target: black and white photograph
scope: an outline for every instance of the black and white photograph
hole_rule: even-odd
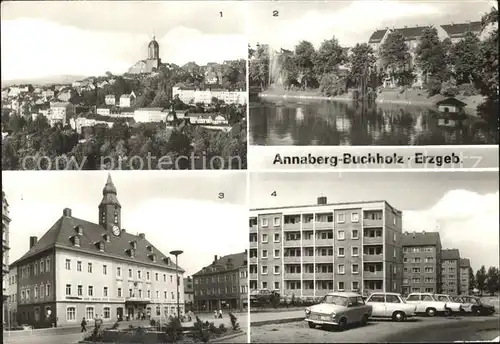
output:
[[[248,94],[246,86],[247,40],[244,33],[243,4],[235,2],[165,1],[10,1],[1,3],[2,78],[2,170],[109,170],[246,169],[247,135],[246,111]]]
[[[96,171],[64,172],[17,171],[2,173],[3,280],[3,341],[10,344],[136,343],[199,343],[211,341],[246,344],[248,331],[247,238],[246,173],[237,172],[215,173],[208,171],[196,173],[151,171]]]
[[[248,8],[249,74],[250,106],[249,145],[272,146],[388,146],[493,145],[499,144],[498,129],[498,10],[496,1],[368,1],[277,2],[271,1],[254,3]]]
[[[319,343],[332,342],[376,343],[488,341],[499,341],[499,176],[497,172],[423,172],[278,173],[250,172],[249,259],[250,321],[252,343]]]

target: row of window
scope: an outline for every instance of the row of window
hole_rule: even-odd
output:
[[[331,281],[316,281],[316,290],[334,290],[334,283]],[[290,281],[286,283],[286,289],[291,290],[300,290],[302,285],[300,281]],[[359,291],[359,281],[351,281],[351,291]],[[345,291],[345,287],[346,283],[343,281],[338,281],[337,284],[338,291]],[[261,289],[268,289],[268,281],[261,281]],[[280,281],[274,281],[273,285],[275,290],[280,290]],[[252,290],[258,289],[256,281],[253,281],[250,287]],[[315,289],[314,286],[304,283],[304,289]]]
[[[66,320],[69,321],[74,321],[78,319],[77,314],[76,307],[70,306],[66,308]],[[88,306],[87,305],[85,312],[85,317],[87,321],[94,319],[97,316],[94,312],[94,307]],[[103,310],[102,318],[105,319],[110,319],[111,317],[110,307],[104,307]]]
[[[237,274],[226,274],[224,275],[218,275],[203,277],[195,278],[194,280],[194,285],[209,283],[236,281],[237,277]],[[246,270],[241,270],[240,273],[240,278],[246,278]]]
[[[144,298],[142,297],[151,298],[152,296],[152,291],[148,289],[143,295],[143,289],[137,289],[137,295],[131,287],[129,290],[128,297],[133,297]],[[96,296],[94,286],[90,285],[87,288],[87,296],[91,297]],[[66,296],[72,296],[72,284],[66,284],[65,293],[66,291]],[[76,292],[77,290],[77,296],[83,297],[84,289],[82,285],[77,285]],[[109,287],[103,287],[102,297],[109,297]],[[124,297],[123,288],[117,288],[116,297]],[[168,292],[163,290],[163,298],[168,300]],[[160,290],[156,290],[156,299],[160,299]],[[175,299],[175,293],[171,291],[171,299]]]
[[[411,271],[413,273],[421,273],[421,268],[419,267],[413,267],[410,269],[406,267],[404,267],[403,270],[403,272],[407,272]],[[434,268],[432,267],[425,267],[424,270],[425,273],[432,273],[434,272]]]
[[[403,252],[406,253],[426,252],[433,252],[435,251],[435,247],[430,246],[428,247],[403,247]]]
[[[286,268],[285,269],[285,273],[301,273],[301,271],[300,266],[295,266],[293,265]],[[337,267],[337,273],[340,274],[345,274],[346,272],[345,264],[338,264]],[[359,268],[359,264],[351,264],[351,273],[353,274],[357,274],[360,272]],[[273,268],[273,273],[276,275],[281,273],[281,266],[279,265],[274,265]],[[261,274],[266,275],[268,274],[268,266],[266,265],[261,265]],[[332,272],[334,271],[325,271],[325,273]],[[321,273],[323,271],[319,272],[317,270],[317,273]]]
[[[431,277],[428,277],[424,278],[424,283],[435,283],[435,279]],[[411,281],[411,283],[421,283],[421,278],[412,278]],[[410,279],[403,279],[403,284],[409,284]]]
[[[424,292],[427,293],[434,293],[434,288],[432,287],[418,288],[420,287],[413,287],[410,289],[405,291],[405,292],[418,293]]]
[[[329,214],[318,214],[316,218],[315,222],[320,223],[333,223],[333,215]],[[382,211],[375,212],[366,212],[364,218],[368,220],[382,220]],[[297,224],[301,223],[301,215],[295,216],[285,215],[285,224]],[[345,223],[347,218],[346,213],[342,212],[337,212],[337,223]],[[356,212],[352,212],[350,218],[352,223],[358,223],[360,220],[360,213]],[[303,215],[304,223],[314,223],[314,218],[313,214]],[[276,227],[280,226],[281,222],[281,216],[276,216],[272,219],[273,226]],[[261,227],[269,227],[269,218],[261,217]],[[396,222],[396,218],[394,218],[393,221],[395,226]]]
[[[214,295],[235,294],[237,289],[236,290],[236,286],[232,286],[230,287],[228,286],[224,288],[217,288],[205,289],[195,290],[194,293],[196,295]],[[247,293],[248,289],[248,287],[244,285],[243,284],[240,288],[239,292],[242,293]]]
[[[41,284],[40,286],[37,285],[32,288],[30,287],[22,288],[21,291],[21,297],[20,302],[29,301],[30,301],[32,296],[34,300],[39,299],[51,296],[51,286],[50,282],[45,284]]]
[[[415,257],[412,259],[410,259],[406,257],[404,257],[403,260],[404,263],[409,263],[407,262],[416,263],[420,263],[422,262],[420,257]],[[434,257],[425,257],[425,263],[435,262],[434,261]]]
[[[50,257],[46,257],[29,264],[20,267],[19,269],[20,279],[26,279],[33,275],[35,276],[39,274],[42,274],[51,270],[51,259]],[[14,281],[11,282],[14,283]]]

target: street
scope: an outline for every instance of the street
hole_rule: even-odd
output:
[[[80,332],[80,328],[76,327],[71,328],[42,329],[30,331],[16,331],[10,336],[8,332],[4,332],[4,336],[3,343],[8,344],[37,344],[41,343],[62,344],[74,344],[81,340],[93,330],[91,326],[85,334]],[[247,313],[235,313],[241,328],[245,333],[238,337],[226,340],[217,341],[219,342],[236,343],[234,342],[247,343],[248,317]],[[212,314],[203,313],[205,314],[198,314],[199,318],[203,321],[215,322],[216,327],[223,322],[227,328],[231,326],[229,316],[225,313],[223,319],[214,319]],[[109,327],[113,325],[110,323],[105,325],[105,327]],[[189,323],[183,323],[184,326],[192,325]]]
[[[487,317],[425,318],[421,317],[409,322],[396,323],[389,321],[371,321],[364,327],[354,327],[342,332],[324,330],[320,328],[310,329],[304,321],[298,321],[290,323],[264,325],[251,328],[251,343],[288,342],[302,343],[347,342],[420,342],[486,340],[490,341],[498,337],[500,327],[498,317]]]

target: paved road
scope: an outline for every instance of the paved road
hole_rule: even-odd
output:
[[[353,342],[364,343],[373,342],[424,342],[474,340],[492,340],[499,335],[500,324],[498,317],[474,317],[452,318],[436,318],[420,318],[402,323],[396,323],[389,321],[371,321],[364,327],[355,327],[343,332],[330,331],[317,328],[311,330],[304,321],[282,324],[251,327],[251,343],[290,342],[300,343]]]
[[[38,344],[42,343],[61,344],[69,344],[76,343],[81,340],[92,331],[91,327],[86,334],[81,333],[79,328],[59,328],[55,329],[47,329],[18,332],[11,336],[7,333],[4,333],[4,344]],[[212,321],[217,325],[224,323],[228,328],[230,325],[229,315],[225,314],[223,319],[214,319],[213,315],[205,314],[200,314],[199,316],[202,321]],[[239,313],[234,315],[236,315],[241,328],[244,332],[248,332],[248,315],[245,313]],[[227,341],[229,343],[247,343],[247,335],[245,334],[240,337],[235,338]],[[107,324],[104,326],[110,326],[113,324]],[[223,343],[226,341],[220,341]]]

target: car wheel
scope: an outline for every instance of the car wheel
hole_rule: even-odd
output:
[[[394,313],[392,317],[393,321],[400,322],[404,320],[405,318],[405,314],[403,312],[399,311],[398,311]]]
[[[430,317],[431,317],[435,316],[436,312],[437,311],[433,308],[429,308],[427,309],[426,310],[426,314]]]
[[[364,314],[366,315],[363,315],[363,316],[360,323],[361,326],[365,326],[367,324],[368,320],[368,315]]]
[[[445,316],[451,316],[452,314],[452,310],[449,308],[445,308],[445,313],[444,311]]]
[[[476,308],[475,312],[474,312],[476,316],[481,316],[481,312],[482,313],[480,308]]]
[[[313,328],[314,329],[316,325],[315,324],[315,323],[309,321],[308,324],[309,328]]]
[[[340,332],[341,332],[345,330],[347,326],[347,322],[345,318],[344,318],[340,320],[338,325],[337,327]]]

